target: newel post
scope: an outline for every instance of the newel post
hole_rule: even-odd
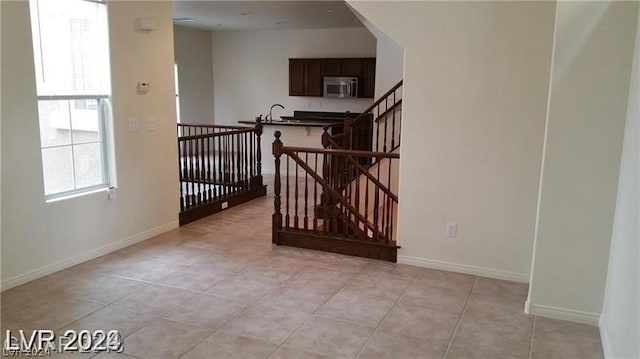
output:
[[[281,191],[280,168],[280,158],[282,154],[282,147],[283,145],[280,139],[281,135],[281,131],[275,131],[274,135],[275,139],[272,145],[272,152],[275,158],[274,194],[274,212],[272,216],[272,243],[278,244],[278,238],[279,232],[282,228],[281,197],[280,198]]]
[[[263,132],[262,115],[256,118],[255,132],[257,142],[256,149],[256,169],[257,173],[256,178],[256,185],[261,187],[263,183],[262,170],[262,166],[261,162],[262,158],[261,147],[261,136]]]

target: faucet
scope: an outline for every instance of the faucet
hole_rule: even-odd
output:
[[[281,109],[285,109],[285,107],[283,105],[279,104],[275,104],[270,107],[269,113],[266,117],[265,115],[265,122],[270,121],[268,122],[273,122],[272,113],[273,108],[276,107],[280,107]]]

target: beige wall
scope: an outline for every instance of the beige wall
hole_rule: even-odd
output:
[[[213,88],[212,49],[211,32],[203,30],[174,25],[174,46],[175,62],[178,67],[180,110],[181,123],[198,124],[213,124],[214,109]]]
[[[529,298],[527,303],[530,313],[596,324],[601,314],[618,178],[620,158],[626,113],[638,9],[638,2],[558,2],[557,9],[555,44],[551,78],[545,141],[544,160],[541,180]]]
[[[600,325],[604,352],[607,358],[640,358],[640,190],[640,20],[637,29],[633,69],[627,107],[627,113],[616,205],[603,310]]]
[[[112,81],[113,121],[118,182],[117,199],[108,201],[106,191],[51,203],[44,202],[32,45],[28,1],[1,1],[2,109],[2,289],[8,288],[162,232],[177,226],[178,198],[177,161],[170,160],[177,157],[175,127],[175,98],[173,72],[173,41],[172,8],[170,2],[124,1],[109,2]],[[127,132],[128,117],[144,118],[148,116],[157,117],[158,129],[154,131]],[[153,19],[156,29],[148,34],[133,31],[137,16]],[[143,95],[136,94],[136,81],[147,81],[152,84],[150,93]]]
[[[398,253],[401,262],[460,271],[527,282],[529,274],[535,217],[553,33],[554,4],[538,2],[369,2],[349,1],[350,5],[405,49],[402,139],[399,194],[400,198],[398,240],[402,248]],[[458,237],[446,238],[446,222],[458,222]]]

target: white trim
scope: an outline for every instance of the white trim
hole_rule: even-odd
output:
[[[604,313],[600,316],[599,323],[599,329],[604,358],[608,359],[609,358],[614,358],[610,337],[607,330],[606,319]]]
[[[109,253],[156,236],[169,231],[178,227],[178,221],[173,221],[128,237],[107,245],[90,250],[82,254],[41,267],[31,271],[0,282],[0,292],[56,272]]]
[[[600,318],[600,314],[557,307],[535,304],[528,301],[524,304],[528,314],[549,318],[568,321],[585,324],[597,326]]]
[[[456,272],[491,278],[496,279],[512,281],[524,283],[528,283],[530,278],[529,274],[512,272],[489,268],[473,266],[462,264],[435,260],[416,257],[398,255],[398,263],[405,264],[434,269]]]

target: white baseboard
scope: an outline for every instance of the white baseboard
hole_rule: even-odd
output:
[[[600,317],[598,326],[599,326],[600,337],[604,356],[605,359],[614,358],[611,341],[607,328],[606,319],[604,313]]]
[[[512,272],[494,269],[441,261],[408,256],[398,255],[398,263],[406,264],[421,267],[467,274],[496,279],[512,281],[524,283],[529,283],[530,278],[529,274]]]
[[[60,261],[38,268],[28,272],[0,282],[0,291],[6,290],[56,272],[109,253],[156,236],[176,228],[178,228],[178,221],[174,221],[125,238],[101,247],[96,248],[82,254]]]
[[[525,311],[529,314],[547,318],[562,320],[585,324],[597,326],[600,318],[600,313],[595,313],[580,311],[564,308],[535,304],[528,301],[525,304]]]

